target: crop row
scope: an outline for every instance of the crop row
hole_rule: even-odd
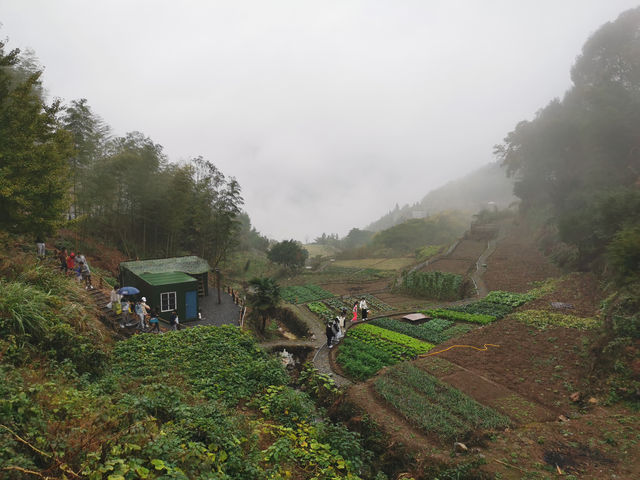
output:
[[[475,429],[495,429],[509,427],[510,419],[480,404],[458,390],[447,385],[420,369],[405,363],[389,370],[375,382],[375,390],[402,415],[413,424],[427,433],[434,433],[445,440],[465,440]]]
[[[401,360],[383,350],[347,334],[346,338],[342,341],[337,357],[337,362],[348,376],[357,380],[365,380],[371,377],[382,368],[396,363]]]
[[[443,332],[454,324],[452,321],[443,319],[434,319],[426,323],[419,325],[415,325],[388,318],[381,318],[370,321],[369,324],[407,335],[411,337],[426,341],[435,344],[444,342],[449,338]]]
[[[318,301],[314,301],[316,302],[311,302],[307,304],[309,310],[320,317],[326,321],[333,319],[335,316],[333,312],[322,302]]]
[[[443,309],[431,309],[420,312],[435,318],[442,318],[457,321],[462,321],[483,324],[489,324],[496,320],[496,316],[481,314],[475,314]]]
[[[281,290],[281,295],[284,300],[288,302],[297,304],[320,300],[333,297],[333,294],[314,284],[309,284],[302,286],[292,286],[286,287]]]
[[[403,272],[396,290],[425,298],[443,300],[456,300],[462,297],[463,291],[463,276],[444,272],[424,272],[410,271],[408,272]]]
[[[399,359],[404,358],[413,358],[420,354],[425,353],[432,349],[435,345],[421,341],[406,335],[388,330],[369,324],[365,324],[349,330],[347,335],[361,340],[366,343],[374,345]]]

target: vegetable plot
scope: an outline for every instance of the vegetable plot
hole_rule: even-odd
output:
[[[510,425],[510,419],[480,404],[458,390],[445,384],[422,370],[409,364],[402,364],[389,370],[375,382],[375,389],[387,402],[410,422],[425,432],[435,434],[447,441],[456,440],[460,441],[470,436],[475,429],[501,429]]]
[[[491,315],[477,314],[468,313],[451,310],[439,309],[432,309],[428,310],[422,311],[425,315],[429,315],[436,318],[440,318],[452,320],[483,324],[488,324],[496,320],[496,317]]]
[[[320,300],[327,298],[333,297],[333,294],[314,284],[309,284],[302,286],[292,286],[286,287],[281,290],[281,296],[286,302],[297,304]]]
[[[338,362],[349,376],[359,380],[363,380],[372,376],[381,368],[388,365],[392,365],[400,361],[413,358],[422,353],[426,353],[434,347],[432,344],[420,341],[411,337],[368,324],[349,329],[345,339],[340,346],[340,351],[337,357]]]
[[[467,325],[462,325],[454,326],[454,322],[449,320],[436,318],[420,325],[415,325],[388,318],[381,318],[370,321],[369,324],[373,325],[400,333],[435,344],[441,343],[455,336],[465,333],[472,328]]]

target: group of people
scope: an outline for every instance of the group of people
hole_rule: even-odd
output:
[[[67,275],[75,275],[75,277],[79,283],[84,283],[87,290],[91,290],[94,289],[91,278],[91,271],[85,256],[81,252],[76,253],[72,252],[68,254],[67,249],[64,247],[57,253],[60,264],[60,270]]]
[[[347,311],[346,308],[342,308],[341,313],[333,319],[327,322],[325,332],[327,339],[327,344],[328,348],[332,348],[334,344],[344,337],[345,333],[345,323]],[[365,298],[363,296],[360,301],[355,301],[352,310],[353,313],[352,322],[356,322],[358,319],[358,308],[361,312],[361,318],[364,322],[368,317],[368,305]]]
[[[152,308],[147,304],[144,296],[139,299],[130,299],[129,296],[125,296],[118,293],[119,286],[115,284],[110,293],[110,300],[109,304],[116,315],[121,315],[121,326],[128,326],[131,322],[132,318],[137,318],[137,322],[138,328],[142,331],[148,331],[160,333],[159,320],[156,308]],[[178,330],[179,326],[179,319],[176,311],[174,310],[171,315],[171,323],[173,330]]]

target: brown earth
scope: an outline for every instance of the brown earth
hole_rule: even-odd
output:
[[[458,244],[453,252],[447,256],[441,258],[429,263],[422,271],[434,271],[447,272],[461,275],[465,275],[475,268],[475,265],[478,258],[484,251],[487,247],[486,242],[473,240],[461,240]]]
[[[502,290],[514,292],[524,292],[532,288],[532,283],[542,281],[551,277],[557,277],[561,275],[561,271],[537,249],[535,235],[526,224],[514,222],[510,225],[506,225],[508,232],[503,240],[498,243],[495,252],[487,259],[487,268],[483,278],[489,290]]]

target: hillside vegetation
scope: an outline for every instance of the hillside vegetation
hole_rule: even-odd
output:
[[[251,480],[312,475],[316,478],[356,478],[370,467],[371,455],[362,447],[358,435],[330,422],[308,394],[287,386],[292,381],[279,360],[264,353],[252,336],[234,327],[203,327],[158,335],[139,335],[114,344],[108,331],[99,322],[88,295],[75,281],[53,269],[53,265],[38,262],[30,255],[13,252],[12,256],[0,258],[3,279],[0,283],[0,449],[0,477],[8,479],[41,478],[105,478],[242,479]],[[314,379],[312,370],[305,378]],[[325,381],[329,393],[333,387]]]

